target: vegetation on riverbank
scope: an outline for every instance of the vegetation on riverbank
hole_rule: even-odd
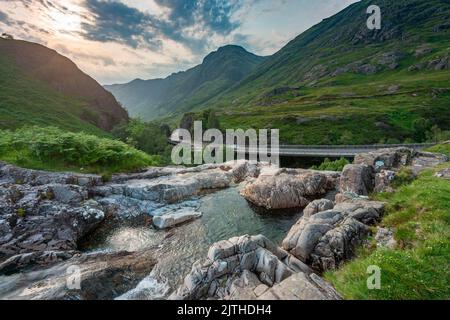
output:
[[[343,158],[333,161],[327,158],[326,158],[323,163],[317,166],[315,166],[311,167],[312,170],[329,171],[343,171],[344,167],[348,164],[350,164],[350,161],[345,158]]]
[[[159,156],[151,156],[128,145],[119,141],[87,134],[69,132],[53,127],[32,127],[19,129],[15,131],[0,130],[0,160],[27,168],[55,171],[71,171],[102,174],[106,176],[116,172],[125,172],[140,169],[147,166],[157,165],[161,162]]]
[[[413,183],[399,187],[393,194],[379,194],[374,198],[388,203],[387,214],[380,225],[394,230],[394,235],[398,244],[395,249],[390,249],[377,247],[373,241],[370,248],[361,249],[357,258],[336,271],[326,273],[326,277],[346,299],[448,299],[450,292],[448,281],[450,274],[450,185],[448,180],[435,177],[435,170],[428,170],[420,175]],[[374,265],[381,267],[381,290],[368,290],[367,285],[367,267]],[[439,168],[450,167],[450,163]]]
[[[114,128],[111,134],[116,138],[139,150],[151,155],[159,155],[160,159],[161,165],[166,165],[171,164],[171,154],[172,146],[168,143],[168,139],[171,133],[170,127],[166,125],[149,122],[144,122],[138,119],[132,119],[129,123],[125,123]]]
[[[427,151],[435,153],[439,153],[444,154],[448,157],[450,158],[450,143],[444,143],[432,147],[427,150]]]

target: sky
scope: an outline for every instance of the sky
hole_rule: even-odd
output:
[[[6,32],[19,39],[40,43],[73,60],[79,68],[103,84],[124,83],[137,78],[146,79],[165,77],[174,72],[185,70],[201,63],[206,55],[224,45],[233,44],[242,46],[249,51],[259,55],[270,55],[281,49],[287,43],[301,33],[322,20],[338,12],[357,0],[157,0],[0,0],[0,33]]]

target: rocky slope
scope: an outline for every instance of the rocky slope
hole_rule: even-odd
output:
[[[387,189],[392,180],[376,178],[390,170],[394,177],[401,166],[410,165],[416,172],[449,160],[442,156],[401,148],[384,150],[356,156],[355,164],[348,165],[343,173],[276,169],[264,164],[254,164],[244,161],[219,165],[206,165],[193,168],[151,168],[140,173],[115,175],[110,182],[104,182],[99,176],[68,173],[54,173],[24,169],[0,162],[0,298],[55,299],[114,299],[134,288],[133,297],[141,297],[139,283],[149,275],[155,266],[156,247],[147,247],[131,252],[80,252],[80,243],[87,240],[96,228],[130,222],[142,226],[152,223],[159,228],[174,227],[202,217],[195,208],[179,205],[184,201],[206,193],[243,184],[242,195],[255,203],[272,208],[306,207],[303,216],[291,229],[280,247],[262,235],[242,236],[218,242],[210,248],[207,259],[195,263],[180,288],[171,295],[171,299],[341,299],[340,295],[319,276],[321,272],[337,268],[344,262],[353,257],[355,248],[363,243],[384,212],[384,204],[367,200],[365,195],[368,190]],[[67,270],[75,265],[81,277],[81,288],[75,291],[66,285],[70,275]],[[377,235],[381,242],[394,246],[388,230]],[[293,202],[283,194],[295,195],[302,200]],[[358,170],[362,166],[369,169],[364,171]]]
[[[1,77],[2,87],[0,93],[2,97],[1,106],[7,110],[11,109],[13,115],[16,108],[24,109],[20,99],[31,100],[33,104],[25,103],[26,110],[20,110],[29,117],[24,118],[19,126],[29,123],[38,124],[46,121],[48,125],[57,125],[59,121],[68,126],[71,120],[75,123],[75,116],[80,121],[108,131],[121,122],[128,120],[127,112],[120,106],[112,94],[107,91],[93,79],[81,71],[72,61],[52,50],[41,45],[25,41],[0,39],[0,64],[2,68],[8,68]],[[62,117],[52,121],[53,117],[58,115]],[[40,105],[41,99],[46,99],[42,106]],[[60,113],[66,113],[67,120]],[[23,86],[23,91],[15,92]],[[9,120],[16,121],[21,119],[13,118]],[[22,113],[17,113],[15,117],[19,117]],[[41,109],[39,113],[33,109]],[[5,123],[5,127],[9,127],[9,124]],[[36,113],[36,119],[32,118]]]
[[[206,103],[210,99],[224,91],[236,85],[262,62],[264,58],[248,52],[241,47],[229,45],[218,49],[218,51],[211,53],[203,60],[202,64],[186,71],[173,74],[165,79],[143,80],[137,79],[129,83],[105,86],[107,90],[111,91],[115,96],[129,111],[132,116],[139,116],[146,120],[152,120],[156,118],[173,114],[181,114],[190,110],[195,106]]]
[[[186,209],[175,204],[205,192],[229,187],[259,173],[259,166],[242,162],[234,165],[216,165],[193,168],[152,168],[147,171],[130,175],[115,175],[110,183],[104,183],[100,176],[69,173],[54,173],[24,169],[0,162],[0,275],[2,282],[0,298],[53,299],[67,299],[73,297],[84,299],[114,298],[134,288],[140,280],[149,275],[155,263],[151,253],[155,250],[150,248],[134,253],[79,253],[79,243],[97,228],[105,224],[119,224],[130,221],[146,226],[153,215],[155,227],[171,227],[196,217],[200,214],[194,210],[186,213]],[[67,275],[66,270],[71,265],[80,266],[83,286],[81,291],[71,292],[65,285]],[[100,280],[113,276],[112,282],[106,281],[103,285]],[[174,221],[173,215],[184,217]]]
[[[376,225],[384,214],[385,204],[381,202],[369,201],[366,195],[368,190],[381,189],[388,186],[392,181],[376,180],[374,176],[391,169],[394,175],[402,167],[407,165],[422,171],[426,166],[421,165],[426,161],[431,167],[449,160],[444,156],[426,153],[418,153],[410,149],[399,148],[382,150],[356,156],[356,164],[349,165],[340,177],[333,176],[339,180],[337,189],[341,192],[334,197],[335,202],[325,199],[310,202],[303,217],[293,226],[284,240],[281,249],[261,235],[252,237],[246,236],[234,238],[214,244],[209,250],[207,259],[194,264],[191,273],[187,275],[182,286],[170,297],[174,299],[211,299],[252,300],[256,299],[269,300],[331,300],[342,299],[337,291],[319,276],[324,271],[337,269],[346,261],[352,259],[356,248],[364,243],[371,231],[370,227]],[[287,199],[286,208],[292,205],[304,205],[304,202],[295,202],[280,196],[284,191],[291,195],[291,184],[278,183],[281,175],[276,170],[264,175],[264,169],[258,178],[247,181],[248,186],[259,186],[262,181],[272,181],[269,192],[261,188],[250,188],[254,193],[242,192],[243,196],[253,200],[255,193],[263,194],[257,199],[266,199],[259,204],[264,206],[272,197],[279,204],[282,199]],[[379,229],[375,237],[383,245],[396,245],[389,230]],[[290,179],[304,182],[303,176],[291,172]],[[367,176],[365,171],[358,170],[360,166],[366,166],[373,175]],[[305,188],[300,186],[292,190],[301,191]],[[361,183],[365,183],[365,189],[360,188]],[[319,191],[316,196],[325,194]]]

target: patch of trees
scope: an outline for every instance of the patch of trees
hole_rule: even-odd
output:
[[[180,122],[179,128],[188,130],[193,134],[194,124],[195,121],[202,121],[203,125],[203,130],[205,131],[209,129],[216,129],[221,130],[219,120],[214,110],[206,110],[200,113],[186,113],[183,117]]]
[[[170,137],[171,131],[169,126],[165,124],[150,123],[144,122],[138,119],[133,119],[128,123],[124,123],[116,127],[111,131],[114,137],[150,155],[160,155],[162,164],[170,164],[170,159],[172,147],[168,142],[168,138]]]

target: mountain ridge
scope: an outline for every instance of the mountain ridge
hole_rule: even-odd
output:
[[[204,103],[214,96],[241,81],[249,72],[267,58],[252,54],[240,46],[226,45],[207,55],[200,64],[185,71],[174,73],[165,78],[151,79],[147,80],[135,79],[128,83],[122,84],[108,85],[104,87],[113,93],[118,100],[126,106],[132,116],[142,116],[147,120],[167,115],[167,113],[179,113],[185,111],[189,111],[189,107]],[[180,104],[184,104],[182,108],[178,108]]]
[[[36,90],[41,90],[49,96],[54,96],[56,100],[60,98],[65,99],[66,108],[60,101],[56,107],[60,112],[67,112],[66,117],[71,118],[75,115],[81,121],[104,130],[109,131],[120,123],[129,119],[126,111],[121,107],[112,94],[107,91],[92,78],[78,68],[74,62],[51,49],[39,44],[20,40],[12,40],[0,39],[0,53],[4,70],[2,81],[4,90],[2,90],[4,104],[1,108],[9,109],[15,104],[23,104],[20,99],[32,100],[37,96],[37,92],[30,90],[36,86]],[[23,83],[15,83],[27,89],[26,93],[11,95],[16,89],[10,80],[20,77]],[[27,108],[31,115],[37,106],[30,104]],[[41,114],[41,119],[45,118],[46,114]],[[39,106],[44,110],[46,106]],[[28,86],[23,84],[30,82]],[[49,119],[48,124],[53,123]],[[60,119],[62,123],[65,119]]]

